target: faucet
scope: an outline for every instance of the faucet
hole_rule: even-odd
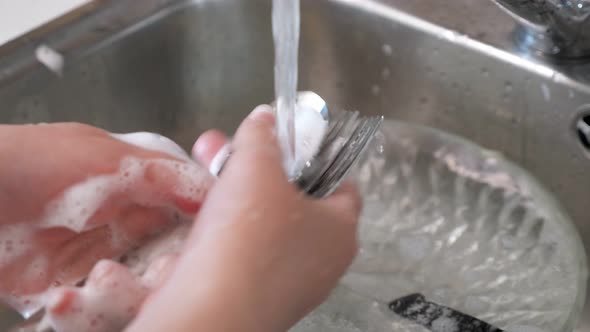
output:
[[[517,44],[522,50],[531,50],[546,56],[559,59],[578,59],[590,56],[590,0],[491,0],[517,20],[519,27],[515,35]]]

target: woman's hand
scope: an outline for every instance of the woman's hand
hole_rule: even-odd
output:
[[[20,308],[33,305],[29,296],[42,292],[50,286],[75,282],[86,275],[99,259],[116,257],[147,237],[173,222],[175,212],[194,216],[201,204],[205,193],[201,190],[210,186],[213,180],[205,171],[186,157],[146,149],[126,143],[99,129],[79,124],[48,124],[23,126],[0,126],[0,258],[0,299]]]
[[[357,249],[356,232],[361,202],[356,190],[348,184],[326,199],[314,200],[301,193],[289,182],[282,168],[281,156],[274,130],[274,117],[267,106],[261,106],[242,123],[232,144],[234,152],[223,173],[209,193],[178,263],[159,291],[151,296],[128,331],[233,331],[274,332],[285,331],[325,299],[352,261]],[[209,133],[202,136],[194,149],[204,163],[210,162],[210,146],[220,147],[220,133]]]

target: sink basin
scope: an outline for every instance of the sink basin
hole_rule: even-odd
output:
[[[317,91],[333,108],[356,109],[367,114],[382,114],[389,118],[431,126],[466,138],[487,148],[498,151],[533,174],[559,200],[576,224],[586,246],[590,249],[590,213],[587,207],[590,196],[590,141],[575,128],[590,112],[590,87],[579,73],[585,66],[572,64],[550,64],[522,57],[507,48],[509,44],[502,39],[509,30],[504,24],[498,33],[471,37],[443,27],[447,17],[453,18],[453,8],[431,8],[425,16],[439,26],[414,16],[426,11],[413,0],[303,0],[300,63],[300,89]],[[231,133],[255,105],[273,100],[273,48],[270,21],[270,0],[192,0],[121,0],[92,3],[0,48],[0,123],[76,121],[97,125],[113,132],[154,131],[170,137],[188,149],[200,133],[214,126]],[[63,75],[53,72],[36,60],[35,49],[44,43],[66,56]],[[577,332],[590,332],[590,307],[586,306]],[[463,11],[479,12],[480,6],[461,0]],[[449,28],[462,26],[450,18]],[[498,14],[490,6],[491,15]]]

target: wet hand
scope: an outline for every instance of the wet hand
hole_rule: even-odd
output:
[[[40,293],[52,285],[72,283],[84,277],[100,258],[113,258],[126,251],[136,243],[174,222],[174,213],[196,214],[205,195],[200,189],[209,187],[213,180],[201,167],[181,156],[146,149],[123,142],[100,129],[78,124],[49,124],[25,126],[0,126],[0,155],[4,158],[0,168],[0,299],[18,307],[28,305],[26,295]]]
[[[152,295],[128,331],[192,331],[196,328],[211,331],[241,331],[272,332],[285,331],[324,300],[350,264],[356,252],[356,228],[361,206],[360,199],[354,187],[348,184],[326,199],[314,200],[301,193],[289,182],[282,168],[281,156],[274,130],[274,117],[264,105],[242,123],[232,143],[233,154],[219,179],[208,194],[185,248],[174,270],[158,292]],[[223,136],[215,131],[202,136],[195,147],[195,154],[206,163],[211,161],[212,151],[225,144]]]

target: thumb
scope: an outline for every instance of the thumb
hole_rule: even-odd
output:
[[[232,156],[229,160],[225,172],[231,172],[232,167],[243,172],[247,172],[249,176],[262,176],[268,178],[275,179],[282,178],[286,179],[286,175],[283,167],[283,155],[277,139],[275,126],[276,122],[274,112],[271,106],[267,105],[261,105],[256,108],[242,123],[238,129],[232,143]]]

